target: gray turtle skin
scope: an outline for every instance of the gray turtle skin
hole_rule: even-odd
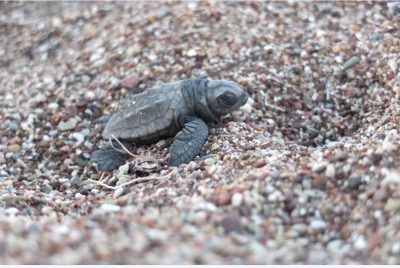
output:
[[[220,80],[194,79],[196,80],[183,80],[151,88],[142,93],[135,96],[132,101],[122,108],[120,112],[113,115],[108,122],[102,134],[104,139],[109,139],[114,135],[126,146],[133,144],[145,144],[152,143],[166,137],[175,137],[170,150],[170,160],[169,165],[174,166],[189,162],[198,155],[208,136],[208,128],[207,123],[212,123],[218,121],[220,117],[236,110],[246,103],[248,98],[246,94],[238,84],[232,81]],[[129,156],[116,150],[110,145],[94,152],[91,157],[91,162],[96,163],[99,170],[106,171],[111,171],[124,164]],[[117,144],[113,143],[115,148],[121,147]]]

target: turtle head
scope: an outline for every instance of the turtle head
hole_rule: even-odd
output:
[[[219,116],[225,115],[234,111],[238,109],[246,103],[248,98],[247,94],[243,90],[240,85],[232,81],[222,80],[212,80],[208,82],[208,86],[206,91],[206,95],[208,106],[211,111],[214,115]]]

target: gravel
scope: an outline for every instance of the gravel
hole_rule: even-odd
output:
[[[399,18],[395,2],[356,3],[256,2],[134,2],[93,3],[65,2],[0,2],[0,217],[0,263],[5,264],[400,264],[400,149]],[[128,163],[113,173],[99,173],[89,162],[91,153],[106,142],[101,140],[101,131],[110,115],[133,96],[151,86],[181,79],[205,76],[214,79],[231,79],[241,84],[251,97],[242,109],[226,117],[212,129],[199,157],[188,164],[173,169],[165,165],[172,139],[132,148],[132,153],[148,158],[144,161],[132,157]]]

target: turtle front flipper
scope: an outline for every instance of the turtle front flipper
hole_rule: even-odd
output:
[[[179,166],[180,164],[187,163],[194,159],[198,154],[201,148],[204,144],[208,136],[208,128],[204,121],[199,118],[193,117],[186,117],[182,118],[183,128],[176,136],[170,150],[170,160],[169,164],[172,166]]]
[[[92,154],[90,160],[92,163],[96,163],[97,165],[98,170],[103,171],[111,171],[116,169],[120,166],[123,165],[130,156],[130,155],[116,150],[113,148],[120,148],[122,149],[120,145],[115,142],[113,142],[114,147],[110,145],[95,151]],[[128,144],[124,144],[125,148]]]

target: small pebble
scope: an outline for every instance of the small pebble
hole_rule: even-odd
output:
[[[20,125],[19,124],[15,122],[11,122],[9,126],[9,129],[13,131],[16,131],[20,129]]]
[[[265,160],[263,158],[262,160],[258,160],[254,165],[254,167],[259,168],[260,168],[266,165],[267,164]]]
[[[327,244],[327,248],[330,253],[337,255],[341,255],[343,243],[341,240],[332,240]]]
[[[355,241],[353,245],[356,250],[363,250],[367,249],[368,245],[366,239],[365,240],[364,236],[359,236]]]
[[[149,60],[154,62],[155,61],[159,58],[158,57],[156,54],[149,54],[148,56]]]
[[[253,106],[254,101],[253,99],[249,97],[245,105],[241,106],[240,109],[241,110],[244,112],[249,113],[251,113],[252,109],[252,104]]]
[[[21,114],[17,112],[18,113],[12,113],[11,116],[12,118],[19,122],[23,119],[22,118]]]
[[[233,194],[233,195],[231,199],[231,204],[233,207],[237,207],[241,206],[243,199],[243,195],[240,193],[237,193]]]
[[[60,131],[65,131],[70,130],[75,128],[78,122],[78,120],[74,118],[72,118],[66,121],[63,121],[58,124],[58,129],[62,130]]]
[[[341,69],[342,72],[344,72],[349,69],[353,67],[359,63],[361,59],[360,56],[357,55],[352,57],[344,63]]]
[[[325,170],[327,166],[327,163],[325,162],[320,162],[322,163],[317,163],[313,165],[312,170],[314,172],[319,173]]]
[[[46,184],[42,186],[41,185],[40,190],[41,192],[48,193],[52,190],[52,187],[50,185]]]
[[[19,211],[18,209],[14,207],[9,207],[11,208],[8,208],[5,210],[5,214],[8,216],[15,216]]]
[[[133,45],[129,47],[128,48],[126,52],[129,57],[133,57],[139,55],[141,52],[141,47],[139,45],[135,44],[136,45]]]
[[[325,171],[325,175],[329,178],[334,178],[335,174],[336,171],[335,166],[334,164],[328,164]]]
[[[121,80],[121,86],[124,88],[129,89],[133,89],[138,85],[139,81],[139,76],[136,74],[131,74],[125,77],[125,78]]]
[[[314,229],[315,230],[322,230],[326,228],[327,226],[326,222],[325,222],[321,220],[314,220],[310,222],[310,228]]]
[[[124,188],[122,187],[117,189],[116,189],[113,194],[113,198],[115,199],[123,195],[124,191]]]
[[[385,186],[392,184],[399,184],[400,186],[400,172],[393,170],[388,170],[387,172],[386,170],[386,175],[385,177],[381,182],[382,185]]]
[[[394,254],[399,254],[400,252],[400,242],[396,242],[396,244],[395,242],[391,248],[391,253]]]
[[[389,60],[388,64],[391,69],[394,73],[398,73],[398,65],[396,61],[397,60]],[[400,4],[399,5],[400,7]]]
[[[386,189],[387,188],[381,188],[379,189],[374,193],[373,197],[373,201],[376,202],[384,202],[388,197],[388,193]]]
[[[349,190],[357,190],[362,183],[363,183],[361,178],[359,177],[353,177],[349,178],[348,182],[347,187]]]
[[[75,199],[85,199],[86,197],[86,196],[80,193],[76,193],[75,195]]]
[[[373,233],[368,236],[368,250],[372,250],[379,246],[383,241],[384,240],[384,236],[378,231]]]
[[[106,204],[102,204],[99,209],[105,212],[117,212],[121,210],[120,206],[112,204],[104,203]]]
[[[71,185],[76,185],[80,186],[82,183],[81,177],[79,176],[73,176],[71,180],[70,181]]]
[[[388,201],[386,203],[385,208],[384,206],[385,211],[392,212],[392,211],[396,211],[400,210],[400,199],[396,199],[390,198],[392,199],[388,199]]]
[[[72,132],[71,137],[76,140],[77,144],[80,144],[84,142],[85,138],[85,137],[82,133],[76,132],[74,133],[73,134]]]
[[[315,178],[314,178],[312,182],[312,185],[314,188],[323,190],[326,189],[327,182],[327,178],[324,176],[319,176]]]
[[[49,109],[53,110],[57,110],[59,107],[58,103],[52,102],[54,103],[49,103],[48,106]]]
[[[34,99],[35,102],[38,103],[45,102],[47,100],[47,96],[41,93],[39,93]]]
[[[230,204],[231,202],[231,196],[227,193],[224,193],[217,195],[216,200],[216,204],[219,206],[225,206]]]
[[[21,146],[18,144],[13,144],[8,146],[7,147],[7,151],[10,152],[15,153],[20,151],[21,150]]]
[[[226,233],[236,232],[237,233],[243,233],[244,231],[243,225],[242,225],[240,216],[236,211],[232,211],[230,212],[229,212],[225,215],[220,223]]]
[[[192,219],[196,224],[204,224],[206,222],[207,218],[207,212],[205,211],[199,211],[195,213]]]
[[[191,49],[187,52],[187,56],[191,57],[195,57],[197,54],[196,50],[192,49]]]
[[[213,143],[210,148],[210,151],[217,151],[220,147],[220,145],[216,143]]]
[[[216,163],[216,159],[212,157],[208,157],[210,158],[206,158],[204,161],[204,164],[207,166],[211,166]]]
[[[396,0],[391,0],[387,1],[387,6],[389,13],[393,15],[398,15],[396,16],[400,15],[400,3]]]

